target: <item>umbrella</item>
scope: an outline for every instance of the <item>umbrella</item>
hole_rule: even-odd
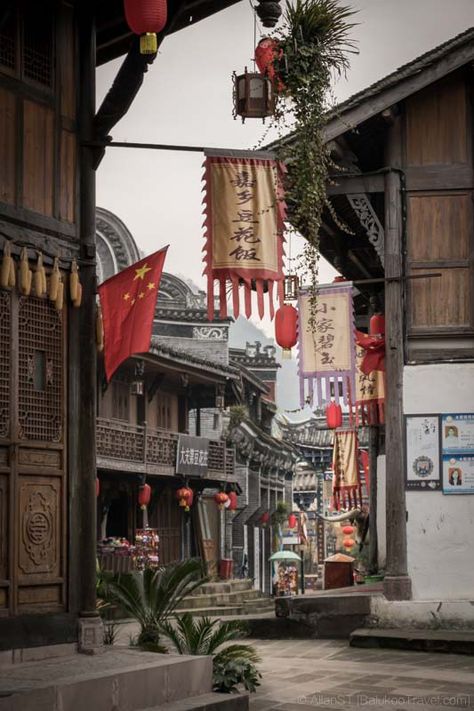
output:
[[[286,560],[287,561],[301,561],[301,557],[296,553],[292,551],[288,551],[282,550],[284,551],[279,551],[273,554],[269,559],[269,561],[278,561],[278,560],[282,561]]]

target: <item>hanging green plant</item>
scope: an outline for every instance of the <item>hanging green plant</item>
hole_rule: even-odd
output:
[[[282,28],[272,39],[274,43],[273,60],[267,72],[273,79],[277,97],[275,118],[279,131],[278,156],[288,167],[286,194],[293,228],[303,234],[307,242],[302,258],[303,276],[315,285],[317,281],[319,257],[319,233],[322,211],[327,206],[336,222],[337,217],[328,201],[326,192],[329,169],[332,164],[329,148],[324,140],[323,131],[330,102],[331,81],[334,75],[344,74],[349,66],[349,55],[356,53],[356,46],[349,36],[354,23],[349,22],[355,11],[334,0],[297,0],[287,3]],[[290,128],[291,134],[285,138]]]

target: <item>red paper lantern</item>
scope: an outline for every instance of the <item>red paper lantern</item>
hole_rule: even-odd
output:
[[[288,517],[288,527],[291,529],[295,528],[297,524],[297,519],[295,514],[291,513]]]
[[[335,403],[336,402],[331,402],[326,409],[326,417],[327,427],[330,429],[336,429],[342,425],[342,411],[341,406]]]
[[[352,539],[348,538],[343,540],[343,545],[346,549],[350,549],[351,548],[355,545],[355,541]]]
[[[138,494],[138,503],[142,509],[146,509],[149,504],[151,500],[151,486],[145,483],[143,486],[140,486]]]
[[[238,505],[238,496],[236,492],[232,491],[228,493],[229,504],[227,508],[230,511],[234,511],[237,509]]]
[[[96,497],[98,497],[100,493],[100,481],[98,477],[96,477],[95,486],[96,493]]]
[[[226,504],[229,499],[228,495],[224,492],[218,492],[214,495],[214,499],[220,510],[224,508]]]
[[[375,314],[370,318],[369,329],[369,335],[385,335],[385,318],[383,314]]]
[[[265,525],[269,522],[270,518],[270,515],[268,511],[264,511],[261,516],[260,521],[263,525]]]
[[[275,60],[281,58],[283,54],[283,51],[279,45],[278,41],[272,38],[264,37],[258,44],[255,50],[255,61],[260,72],[265,75],[274,83],[276,91],[282,91],[285,87],[279,76],[276,75],[275,64]]]
[[[275,339],[278,344],[283,350],[283,358],[291,357],[291,348],[296,345],[298,336],[298,312],[291,304],[285,304],[276,311],[275,318]]]
[[[167,4],[166,0],[124,0],[124,7],[126,20],[129,27],[135,34],[140,35],[140,52],[143,54],[153,54],[157,52],[157,39],[156,34],[163,30],[167,21]]]
[[[351,535],[354,531],[354,527],[349,525],[342,527],[342,531],[344,535]]]
[[[188,487],[182,487],[176,491],[176,497],[178,500],[180,508],[181,506],[187,512],[189,511],[191,506],[193,502],[193,490]]]

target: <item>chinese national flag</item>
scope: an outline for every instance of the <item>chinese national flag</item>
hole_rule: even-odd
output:
[[[133,354],[147,352],[150,346],[154,314],[163,267],[168,247],[166,247],[134,264],[109,279],[99,286],[98,291],[102,308],[104,329],[104,352],[106,377],[108,382],[121,363]]]

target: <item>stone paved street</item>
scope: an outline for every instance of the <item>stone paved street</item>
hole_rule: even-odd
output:
[[[262,685],[251,698],[251,711],[269,711],[274,708],[283,711],[309,711],[319,707],[338,711],[352,709],[402,709],[406,711],[436,711],[449,708],[474,708],[474,658],[469,656],[402,651],[353,649],[344,641],[322,640],[283,640],[273,641],[252,640],[262,657],[261,670],[263,674]]]

